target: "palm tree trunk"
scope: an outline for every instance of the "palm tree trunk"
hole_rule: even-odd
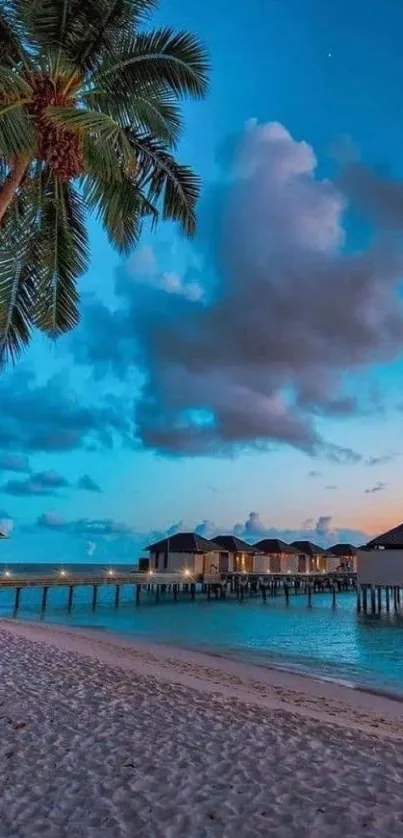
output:
[[[4,216],[14,199],[17,190],[20,185],[29,163],[29,159],[26,155],[21,155],[16,158],[12,167],[0,191],[0,226]]]

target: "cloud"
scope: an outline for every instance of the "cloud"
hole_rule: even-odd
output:
[[[0,511],[0,533],[6,536],[10,535],[13,529],[14,525],[13,521],[8,514],[3,511]]]
[[[294,139],[279,123],[260,125],[253,121],[247,125],[230,173],[206,195],[200,211],[199,254],[202,262],[197,281],[204,291],[199,299],[166,286],[166,278],[148,250],[138,264],[121,269],[116,288],[121,306],[109,313],[98,303],[89,303],[84,313],[84,326],[75,348],[78,361],[95,366],[100,375],[110,371],[123,377],[134,366],[142,372],[143,383],[135,414],[138,436],[144,446],[172,455],[231,454],[241,448],[288,444],[312,455],[321,455],[339,463],[359,462],[360,455],[322,438],[317,421],[326,416],[346,417],[365,409],[365,399],[350,393],[343,379],[371,362],[382,363],[400,354],[403,343],[403,304],[397,293],[402,274],[403,260],[400,248],[392,237],[386,243],[375,235],[366,249],[354,251],[347,243],[344,218],[348,206],[347,181],[338,186],[318,176],[314,150],[305,142]]]
[[[86,519],[86,518],[68,521],[52,512],[50,513],[44,513],[37,518],[37,525],[41,528],[69,532],[82,536],[86,535],[109,536],[127,535],[133,532],[131,528],[125,524],[111,519]]]
[[[6,494],[21,496],[52,495],[57,494],[58,490],[69,486],[68,480],[54,471],[46,471],[35,474],[24,480],[17,480],[13,479],[8,481],[0,487],[0,491]]]
[[[31,469],[28,458],[24,455],[3,453],[4,454],[0,454],[0,470],[12,472],[25,473],[30,473]]]
[[[69,389],[65,376],[54,377],[44,384],[39,384],[31,373],[14,373],[0,380],[1,421],[0,426],[0,445],[11,451],[15,450],[27,452],[60,452],[91,446],[101,449],[112,448],[116,438],[129,445],[132,441],[132,423],[128,418],[121,402],[113,396],[104,397],[95,405],[89,403],[86,397]]]
[[[197,301],[202,299],[204,295],[202,286],[192,278],[191,274],[187,273],[183,276],[175,270],[171,270],[165,271],[160,268],[157,258],[153,249],[147,245],[142,245],[129,259],[127,265],[127,273],[137,284],[141,284],[159,289],[167,293],[179,296],[189,300]]]
[[[324,514],[316,519],[307,519],[298,527],[286,529],[277,528],[266,523],[259,512],[250,512],[245,522],[237,524],[233,529],[234,534],[252,543],[264,538],[278,538],[288,543],[300,539],[312,541],[324,547],[328,547],[335,543],[346,542],[354,544],[358,546],[368,540],[369,534],[362,531],[335,526],[332,517]]]
[[[322,476],[321,472],[316,470],[311,470],[310,472],[309,470],[308,476],[311,478],[317,478]]]
[[[377,482],[373,487],[367,488],[366,488],[364,493],[366,494],[370,494],[375,493],[382,491],[386,488],[387,484],[382,482]]]
[[[79,489],[94,492],[102,492],[101,488],[89,475],[85,474],[78,480],[77,486]]]
[[[372,456],[365,460],[365,464],[369,466],[374,466],[383,465],[388,463],[392,461],[396,458],[396,454],[387,454],[383,455],[377,456]]]
[[[337,490],[337,485],[331,484],[327,485],[325,487],[326,490]]]
[[[35,524],[27,529],[30,540],[39,538],[43,553],[52,561],[84,561],[93,560],[100,564],[121,563],[133,565],[140,555],[144,555],[145,546],[149,543],[183,529],[183,521],[176,522],[165,530],[155,530],[146,533],[137,531],[128,524],[110,518],[94,519],[85,518],[69,520],[52,511],[45,511],[37,518]]]

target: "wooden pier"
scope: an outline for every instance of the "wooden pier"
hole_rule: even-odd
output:
[[[66,588],[66,608],[69,613],[73,610],[75,588],[84,586],[92,588],[91,605],[93,611],[97,609],[99,587],[106,585],[115,587],[114,606],[119,608],[122,586],[133,586],[133,602],[138,606],[144,601],[143,592],[148,594],[147,601],[161,602],[171,598],[175,601],[203,596],[208,600],[234,599],[240,601],[253,597],[260,597],[264,603],[271,597],[283,596],[287,605],[293,596],[305,596],[308,607],[312,607],[314,594],[331,593],[333,608],[338,594],[356,590],[356,573],[267,574],[244,574],[236,573],[193,575],[189,570],[178,573],[130,572],[123,574],[110,570],[102,575],[83,575],[61,570],[58,574],[35,576],[19,576],[7,571],[0,579],[0,592],[5,589],[14,589],[14,616],[21,609],[21,592],[28,588],[37,588],[42,590],[40,609],[43,615],[47,609],[49,588]],[[367,593],[361,591],[357,593],[357,608],[359,598],[363,597],[362,610],[367,611]],[[374,599],[375,605],[381,607],[381,600]]]

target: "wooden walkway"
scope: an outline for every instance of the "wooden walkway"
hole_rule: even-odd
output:
[[[115,587],[114,604],[117,609],[120,602],[121,586],[133,586],[135,604],[140,605],[142,590],[151,593],[156,603],[167,599],[167,594],[175,601],[186,596],[195,601],[197,595],[203,595],[208,599],[222,600],[228,598],[243,600],[247,598],[260,596],[264,602],[269,597],[284,596],[287,605],[291,596],[306,595],[308,607],[312,605],[313,593],[332,593],[332,604],[336,606],[336,595],[344,591],[356,590],[356,574],[351,573],[327,574],[245,574],[233,573],[196,576],[188,572],[172,573],[138,572],[118,573],[112,570],[107,571],[102,575],[84,575],[62,570],[58,574],[34,576],[20,576],[8,570],[0,579],[0,590],[11,589],[15,591],[13,614],[17,613],[21,605],[21,591],[28,588],[42,588],[41,607],[42,614],[46,611],[49,588],[67,588],[67,609],[70,614],[73,606],[75,588],[85,586],[92,588],[92,611],[96,610],[99,588],[105,585]]]

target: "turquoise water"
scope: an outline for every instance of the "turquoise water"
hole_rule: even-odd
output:
[[[313,608],[308,608],[305,595],[291,596],[288,607],[282,597],[268,598],[266,604],[260,599],[246,600],[242,603],[235,600],[217,601],[200,596],[192,603],[185,594],[176,604],[169,594],[156,606],[151,597],[142,592],[142,604],[136,608],[134,601],[134,586],[122,586],[120,608],[114,609],[114,586],[99,588],[97,610],[93,614],[91,608],[92,589],[84,586],[75,588],[73,614],[67,614],[67,588],[49,589],[45,622],[93,628],[154,641],[176,644],[244,658],[262,665],[276,666],[342,682],[397,693],[403,696],[403,616],[365,617],[356,613],[355,594],[338,594],[336,609],[332,608],[331,597],[325,594],[313,595]],[[21,592],[19,619],[40,620],[41,590],[27,589]],[[0,593],[0,616],[12,616],[14,591],[2,589]]]

